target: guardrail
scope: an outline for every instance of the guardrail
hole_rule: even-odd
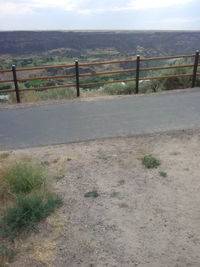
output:
[[[6,69],[0,70],[0,74],[3,73],[12,73],[12,79],[4,80],[0,80],[0,83],[14,83],[14,89],[6,89],[0,90],[0,93],[7,93],[16,92],[16,97],[17,103],[21,102],[20,96],[20,92],[27,91],[44,90],[48,90],[56,88],[71,87],[75,87],[77,96],[78,98],[80,95],[80,86],[88,86],[108,84],[126,82],[135,81],[136,83],[135,93],[138,94],[139,90],[139,80],[150,80],[180,77],[192,77],[192,81],[191,88],[195,87],[196,83],[196,79],[198,75],[200,75],[197,71],[199,63],[199,51],[197,50],[195,54],[188,55],[172,56],[164,57],[146,58],[142,58],[138,55],[135,59],[122,60],[108,61],[102,62],[80,63],[76,60],[74,64],[70,64],[54,65],[33,67],[21,68],[17,68],[14,64],[11,69]],[[99,65],[116,64],[121,63],[135,63],[137,68],[122,70],[105,72],[101,72],[80,74],[80,67],[95,66]],[[30,78],[24,78],[18,79],[18,72],[31,71],[35,70],[58,69],[61,68],[74,68],[75,74],[62,75],[48,76],[42,76]],[[35,88],[19,88],[19,82],[22,82],[38,80],[43,80],[62,79],[74,78],[76,82],[60,85],[50,86]],[[80,79],[83,77],[89,77],[105,75],[109,75],[127,73],[135,72],[135,78],[129,79],[118,80],[87,83],[80,83]],[[154,61],[159,60],[182,59],[184,58],[194,58],[193,64],[186,64],[171,66],[155,67],[151,67],[141,68],[141,62]],[[140,73],[144,71],[153,71],[169,69],[177,69],[179,68],[192,68],[191,74],[182,74],[162,76],[157,76],[140,78]]]

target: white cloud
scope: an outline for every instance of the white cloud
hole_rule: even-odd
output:
[[[29,6],[27,5],[19,4],[15,5],[17,4],[12,2],[3,3],[1,0],[0,2],[0,6],[1,16],[6,17],[4,16],[9,16],[10,14],[10,16],[15,14],[20,15],[24,14],[33,13],[33,9]]]
[[[200,23],[200,18],[187,18],[176,17],[172,18],[168,18],[163,20],[164,23],[168,25],[170,24],[173,25],[177,25],[177,24],[181,26],[182,25],[186,25],[190,23]]]
[[[5,0],[0,0],[0,6],[1,14],[21,14],[25,13],[25,14],[36,11],[39,8],[56,8],[68,11],[72,11],[78,13],[84,14],[97,13],[113,11],[131,10],[140,9],[159,8],[188,3],[195,0],[122,0],[106,0],[108,1],[102,0]]]
[[[70,11],[76,9],[77,6],[80,1],[81,3],[81,0],[32,0],[28,2],[31,7],[38,8],[61,8]]]
[[[158,8],[167,7],[175,5],[181,5],[192,1],[190,0],[133,0],[129,3],[128,7],[132,9],[139,9],[154,8]]]
[[[0,6],[1,14],[6,15],[11,14],[9,15],[15,14],[19,15],[20,14],[24,14],[31,13],[37,10],[37,8],[61,8],[70,11],[76,9],[77,5],[81,0],[15,0],[5,0],[0,0]]]

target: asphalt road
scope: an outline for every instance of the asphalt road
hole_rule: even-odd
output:
[[[95,101],[80,101],[70,102],[63,104],[53,104],[46,106],[42,106],[12,109],[4,109],[0,110],[0,150],[12,149],[37,146],[76,142],[103,138],[131,136],[139,134],[144,134],[174,130],[187,129],[196,129],[200,128],[200,90],[196,90],[189,92],[173,92],[166,94],[145,95],[136,97],[132,96]]]

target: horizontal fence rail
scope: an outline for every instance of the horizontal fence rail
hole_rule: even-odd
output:
[[[15,92],[17,102],[20,103],[21,101],[20,96],[20,92],[31,91],[40,91],[53,89],[60,88],[76,88],[77,97],[81,96],[80,95],[80,87],[87,86],[110,84],[135,81],[136,85],[135,93],[139,93],[139,81],[174,78],[179,77],[191,77],[192,81],[191,88],[195,87],[196,83],[197,76],[199,76],[198,70],[199,62],[199,51],[197,50],[195,54],[188,55],[172,56],[162,57],[146,58],[142,58],[138,55],[135,59],[131,59],[110,61],[100,62],[80,63],[76,60],[74,64],[65,64],[44,66],[21,68],[17,68],[14,64],[11,69],[1,69],[0,74],[11,73],[13,79],[0,80],[0,83],[14,83],[14,89],[4,89],[0,90],[0,93],[11,93]],[[121,64],[125,63],[134,63],[137,67],[123,70],[122,70],[88,73],[80,73],[80,67],[96,66],[100,65],[117,64]],[[74,74],[44,76],[42,76],[19,78],[17,77],[19,72],[32,71],[54,69],[73,69]],[[55,80],[58,79],[74,79],[74,81],[70,83],[66,84],[49,86],[45,86],[36,88],[20,88],[20,83],[24,82],[42,80]],[[162,60],[179,59],[185,59],[187,58],[194,59],[194,63],[190,64],[174,65],[158,67],[141,67],[141,63],[145,62]],[[81,78],[108,75],[122,74],[124,73],[135,73],[135,77],[128,79],[124,79],[108,81],[92,82],[88,82],[80,81]],[[187,74],[165,75],[160,76],[140,77],[141,72],[148,71],[146,72],[173,69],[182,69],[184,68],[191,68],[191,74]]]

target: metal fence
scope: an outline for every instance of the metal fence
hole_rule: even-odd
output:
[[[0,70],[0,74],[3,73],[12,73],[12,79],[4,80],[0,80],[0,83],[14,83],[14,89],[5,89],[0,90],[0,93],[8,93],[15,92],[16,96],[17,103],[20,103],[20,93],[26,91],[48,90],[56,88],[67,88],[72,87],[76,88],[76,94],[78,98],[80,95],[80,86],[90,86],[117,83],[135,81],[136,85],[135,92],[137,95],[139,91],[139,80],[152,80],[169,78],[184,77],[191,77],[192,79],[191,88],[195,87],[197,77],[200,73],[197,72],[199,63],[199,50],[195,54],[187,55],[171,56],[163,57],[143,58],[138,55],[135,59],[122,60],[108,61],[102,62],[80,63],[76,60],[73,64],[51,65],[47,66],[30,67],[24,68],[17,68],[14,64],[11,69],[4,69]],[[122,70],[103,72],[88,73],[80,74],[80,67],[103,65],[119,64],[120,63],[133,63],[137,66],[135,68]],[[47,76],[43,76],[28,78],[18,78],[18,73],[22,72],[39,70],[56,69],[60,68],[74,68],[75,74],[61,75]],[[24,82],[38,80],[46,80],[63,79],[67,79],[74,78],[76,83],[71,83],[60,85],[40,87],[38,88],[20,88],[19,83]],[[108,81],[95,82],[89,83],[80,83],[81,78],[98,76],[105,75],[121,74],[123,73],[135,73],[134,78],[128,79]],[[141,67],[141,63],[144,62],[164,60],[177,59],[186,59],[189,58],[193,60],[192,64],[186,64],[170,66],[156,67]],[[140,77],[141,72],[148,71],[154,71],[170,69],[178,69],[181,68],[191,68],[191,73],[187,74],[178,74],[174,75],[160,76]]]

